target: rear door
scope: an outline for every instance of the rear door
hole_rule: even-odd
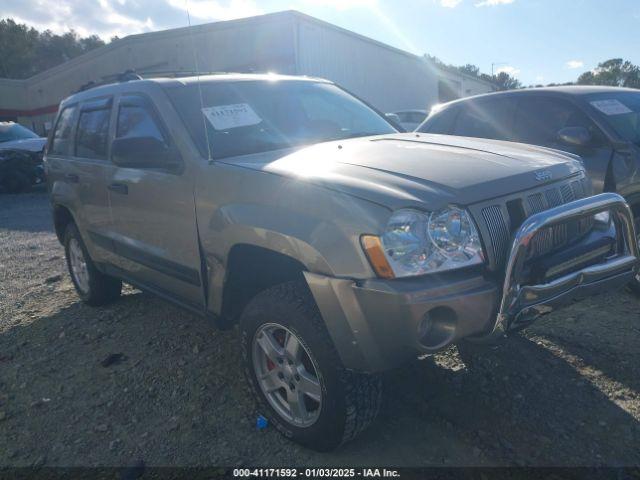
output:
[[[513,97],[509,96],[495,96],[461,103],[460,107],[460,111],[454,124],[452,132],[454,135],[510,141],[513,137],[512,128],[515,116],[516,108],[516,103]]]
[[[126,168],[115,166],[107,185],[113,219],[111,240],[118,256],[117,265],[127,277],[189,306],[200,309],[203,305],[200,271],[200,263],[193,191],[193,171],[186,161],[178,172],[175,168]],[[119,97],[116,108],[114,138],[153,137],[171,146],[172,139],[151,99],[143,94],[127,94]]]
[[[432,115],[427,120],[418,130],[425,133],[435,133],[510,141],[513,139],[513,126],[516,110],[516,100],[510,95],[500,95],[459,102]]]
[[[47,155],[48,171],[52,178],[52,194],[54,201],[70,208],[93,260],[98,262],[107,261],[110,252],[92,240],[108,233],[111,223],[106,184],[107,170],[109,166],[108,155],[108,141],[110,126],[111,109],[113,101],[112,97],[100,97],[65,107],[60,113]]]

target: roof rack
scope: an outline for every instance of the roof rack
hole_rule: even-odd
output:
[[[166,77],[175,78],[195,76],[212,75],[219,75],[238,74],[242,72],[216,71],[206,71],[184,70],[154,70],[152,71],[146,71],[141,73],[147,78],[152,77]],[[254,73],[252,72],[243,72],[246,73]]]
[[[133,69],[129,69],[121,73],[110,75],[103,76],[101,80],[97,82],[92,80],[81,86],[78,91],[80,92],[88,90],[96,87],[113,83],[119,83],[137,80],[142,80],[143,78],[139,75]]]
[[[129,69],[121,73],[106,75],[99,81],[90,81],[82,85],[77,91],[80,92],[101,86],[116,83],[121,83],[130,81],[141,80],[145,78],[164,77],[175,78],[208,75],[217,75],[238,74],[242,72],[205,71],[185,70],[151,70],[139,72],[133,69]],[[243,72],[246,73],[255,73],[253,72]]]

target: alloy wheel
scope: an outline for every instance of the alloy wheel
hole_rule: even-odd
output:
[[[71,272],[78,287],[83,293],[88,293],[89,289],[89,272],[82,248],[79,242],[76,238],[71,238],[69,241],[69,259],[71,267]]]
[[[322,391],[317,368],[311,356],[300,340],[292,331],[281,325],[274,323],[269,323],[261,326],[256,332],[253,340],[252,351],[254,369],[259,386],[270,404],[282,418],[292,425],[298,427],[309,427],[318,420],[322,406]]]

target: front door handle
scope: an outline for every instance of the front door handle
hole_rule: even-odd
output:
[[[109,190],[113,192],[125,195],[129,194],[128,193],[128,187],[126,184],[118,183],[113,183],[108,186]]]
[[[77,174],[73,174],[69,173],[70,174],[66,174],[65,177],[70,183],[78,183],[79,181],[79,177]]]

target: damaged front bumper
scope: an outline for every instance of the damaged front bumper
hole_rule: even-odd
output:
[[[611,192],[575,201],[528,217],[515,234],[503,278],[492,278],[482,270],[462,270],[411,278],[387,280],[377,279],[358,281],[328,277],[309,273],[305,276],[339,354],[346,367],[358,371],[370,372],[387,370],[417,355],[436,352],[464,338],[482,342],[492,342],[513,330],[522,328],[537,318],[579,298],[620,288],[633,279],[637,272],[639,255],[631,211],[622,197]],[[604,248],[600,237],[596,243],[583,242],[582,253],[573,262],[566,259],[547,270],[555,275],[531,282],[529,251],[536,234],[561,224],[596,215],[601,212],[610,212],[610,244]]]
[[[631,210],[623,198],[615,193],[605,193],[595,196],[579,200],[539,213],[528,218],[519,229],[514,238],[505,274],[502,298],[496,321],[488,337],[490,339],[526,325],[539,316],[574,300],[625,285],[633,279],[637,271],[639,253],[635,235],[633,217]],[[522,278],[524,263],[530,243],[538,231],[569,221],[596,215],[602,212],[609,212],[615,229],[615,245],[611,252],[600,262],[566,274],[547,283],[532,285],[525,285]]]

